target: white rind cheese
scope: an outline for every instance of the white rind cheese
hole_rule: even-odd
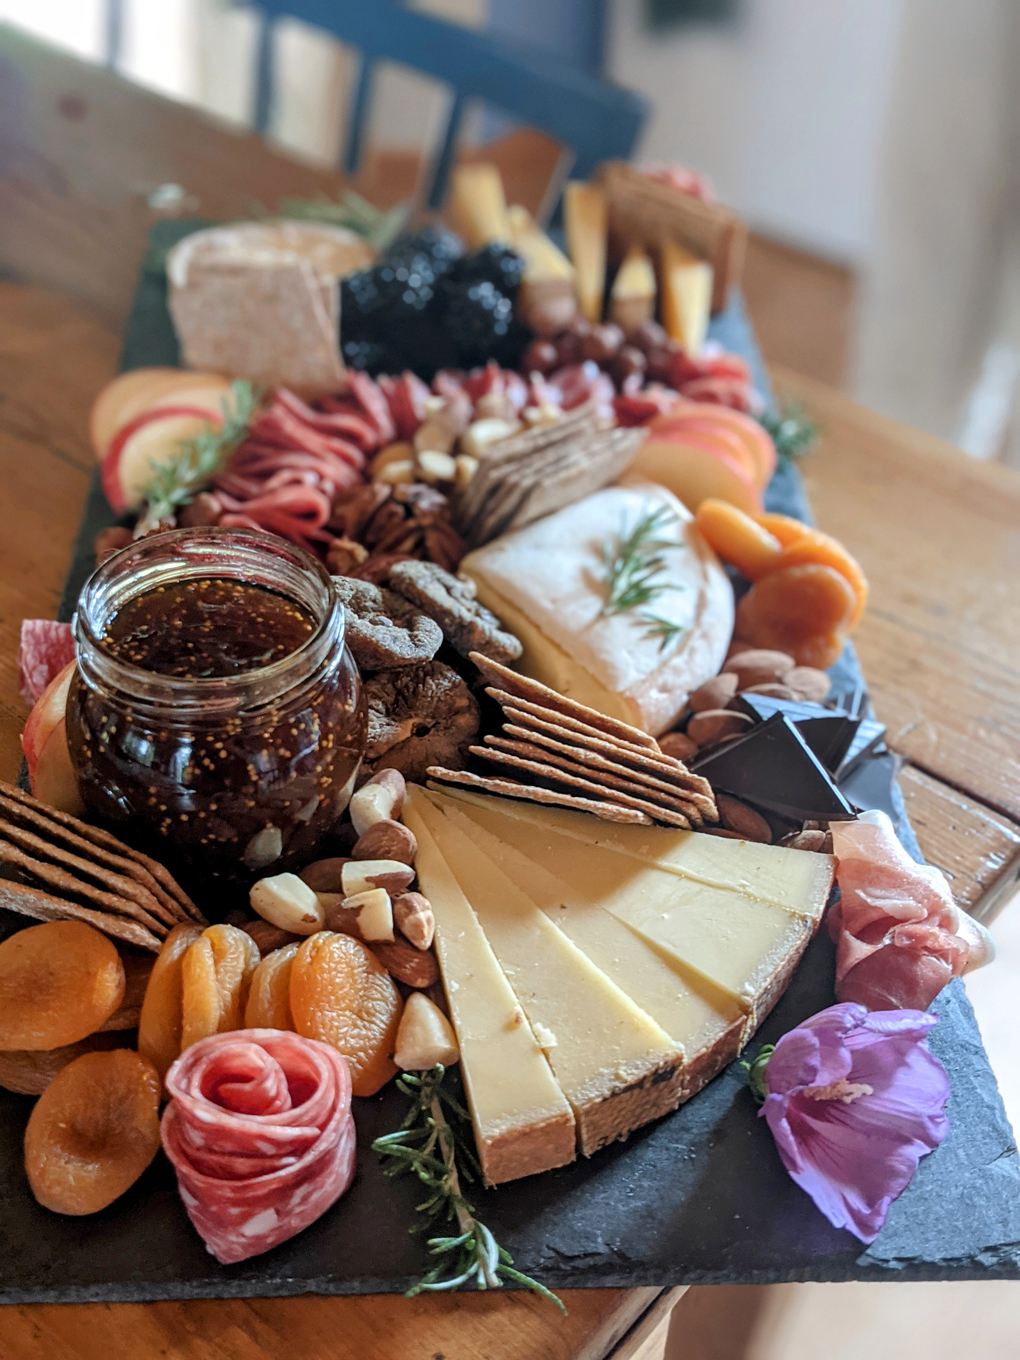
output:
[[[683,1097],[683,1054],[672,1038],[600,970],[476,845],[471,835],[443,817],[437,809],[420,806],[421,815],[476,916],[533,1029],[556,1038],[545,1054],[575,1116],[579,1150],[586,1156],[675,1107]]]
[[[583,703],[653,734],[666,730],[678,719],[690,691],[718,672],[725,655],[733,625],[733,594],[725,572],[694,526],[690,513],[669,491],[649,484],[610,487],[520,530],[497,539],[463,558],[459,570],[476,582],[479,600],[496,613],[521,639],[525,649],[519,665],[522,672]],[[660,507],[667,507],[675,517],[658,536],[677,545],[663,549],[665,589],[644,609],[605,613],[606,591],[604,556],[646,516]],[[650,631],[644,612],[679,628],[677,636],[663,647],[662,637]]]
[[[436,922],[435,947],[460,1052],[461,1071],[474,1126],[479,1158],[487,1183],[496,1184],[564,1165],[575,1157],[575,1130],[573,1113],[471,907],[449,869],[420,812],[427,810],[428,801],[421,790],[410,787],[402,816],[419,841],[416,865],[421,890],[431,902]]]

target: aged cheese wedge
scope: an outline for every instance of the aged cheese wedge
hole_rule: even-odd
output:
[[[555,1076],[574,1111],[579,1149],[586,1156],[675,1107],[683,1097],[683,1054],[673,1039],[605,975],[474,843],[472,836],[446,819],[436,807],[416,800],[415,807],[470,904],[537,1037],[544,1047]]]
[[[669,336],[691,354],[698,354],[704,342],[709,322],[713,287],[713,271],[711,265],[695,256],[671,240],[665,240],[662,245],[660,263],[662,312],[663,324]]]
[[[605,822],[581,812],[504,799],[496,800],[465,790],[444,790],[455,799],[486,808],[496,802],[499,810],[510,822],[517,821],[524,829],[515,832],[508,826],[504,836],[529,855],[537,832],[553,838],[561,854],[568,854],[565,838],[623,854],[677,876],[750,896],[817,924],[822,917],[832,885],[836,860],[831,856],[659,827],[626,826]]]
[[[565,188],[563,203],[564,227],[569,256],[575,268],[578,300],[584,316],[593,323],[601,320],[605,285],[607,225],[607,203],[602,188],[586,181],[570,181]]]
[[[611,286],[609,304],[609,317],[627,333],[654,317],[656,290],[655,272],[650,257],[639,246],[633,246],[626,255]]]
[[[449,215],[454,229],[463,237],[469,249],[474,250],[493,242],[510,242],[511,231],[500,172],[495,165],[488,163],[457,165],[451,172]]]
[[[806,919],[744,893],[677,876],[614,851],[536,832],[520,850],[537,864],[567,880],[577,900],[597,904],[686,971],[692,972],[714,987],[722,990],[751,1017],[749,1029],[754,1030],[783,990],[813,931]]]
[[[422,792],[410,786],[403,816],[418,841],[416,867],[422,891],[429,897],[436,920],[435,947],[460,1052],[461,1068],[483,1173],[489,1183],[496,1184],[564,1165],[575,1158],[574,1116],[523,1011],[472,910],[419,813],[427,800]]]
[[[526,260],[518,295],[518,309],[522,319],[538,333],[544,335],[557,335],[576,315],[577,303],[575,267],[545,233],[541,231],[525,208],[514,204],[508,210],[512,247]]]
[[[438,794],[437,804],[454,824],[463,826],[479,848],[616,984],[669,1034],[684,1053],[684,1099],[689,1098],[738,1054],[747,1019],[747,1011],[732,997],[712,985],[677,959],[659,953],[600,904],[590,901],[571,881],[569,864],[558,865],[568,877],[557,875],[500,839],[501,818],[487,809],[463,806]]]
[[[679,717],[689,692],[719,671],[732,632],[733,596],[729,580],[695,528],[689,512],[665,488],[646,484],[609,487],[515,532],[508,533],[465,556],[459,570],[475,581],[479,601],[495,612],[524,643],[520,670],[568,697],[653,734],[667,730]],[[606,599],[604,551],[657,511],[666,511],[657,536],[678,546],[662,550],[664,588],[646,611],[678,628],[677,637],[663,648],[662,639],[634,609],[604,614]]]

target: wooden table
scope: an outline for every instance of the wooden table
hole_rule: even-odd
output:
[[[116,369],[119,339],[146,233],[156,215],[145,199],[162,182],[181,184],[192,212],[229,217],[285,193],[336,195],[340,177],[291,162],[258,142],[207,123],[193,113],[0,28],[0,108],[22,110],[0,156],[0,271],[37,287],[0,282],[0,778],[16,775],[26,706],[18,695],[16,652],[21,618],[54,617],[94,460],[86,435],[88,409],[96,391]],[[874,416],[829,389],[784,371],[774,373],[779,391],[803,400],[824,428],[824,441],[805,469],[820,526],[838,534],[860,558],[872,582],[872,602],[856,638],[880,715],[890,726],[890,742],[905,758],[902,784],[925,856],[948,872],[960,903],[987,919],[1006,899],[1020,871],[1020,606],[1011,589],[1020,561],[1020,477],[998,467],[970,462],[946,445]],[[568,1319],[527,1294],[433,1296],[408,1302],[392,1296],[11,1308],[3,1311],[1,1352],[14,1360],[46,1360],[55,1353],[117,1360],[168,1353],[181,1360],[213,1356],[402,1360],[658,1360],[664,1323],[683,1290],[567,1291]]]

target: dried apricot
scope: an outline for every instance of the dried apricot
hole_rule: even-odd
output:
[[[699,505],[695,518],[697,527],[704,538],[722,560],[733,565],[749,580],[754,581],[773,569],[783,549],[780,541],[754,518],[728,502],[716,499],[706,499]]]
[[[183,959],[186,952],[202,933],[201,926],[186,923],[177,925],[170,931],[154,964],[142,1003],[138,1029],[138,1051],[152,1063],[162,1079],[169,1067],[181,1052],[182,1022]]]
[[[124,1046],[124,1037],[121,1033],[103,1031],[87,1037],[77,1043],[48,1050],[16,1050],[0,1051],[0,1087],[21,1094],[38,1096],[45,1090],[60,1070],[72,1061],[87,1052],[112,1049]]]
[[[836,648],[835,661],[857,602],[854,591],[844,577],[831,567],[820,565],[789,566],[765,576],[749,590],[737,606],[736,631],[740,638],[758,647],[783,651],[794,657],[797,665],[809,665],[824,668],[819,658]]]
[[[269,954],[260,962],[253,976],[245,1011],[244,1023],[246,1028],[272,1028],[286,1030],[295,1030],[290,1003],[290,982],[293,962],[299,947],[299,943],[292,943]]]
[[[846,579],[855,593],[856,602],[848,627],[851,631],[859,621],[865,607],[868,591],[867,580],[859,564],[839,541],[829,535],[813,530],[810,535],[784,547],[773,570],[781,570],[787,567],[816,564],[831,567]]]
[[[4,1049],[47,1050],[77,1042],[99,1029],[119,1007],[125,991],[125,969],[113,943],[93,927],[78,921],[55,921],[23,929],[0,944],[0,1047]]]
[[[181,1052],[208,1035],[241,1028],[251,980],[259,961],[259,953],[254,941],[247,933],[232,925],[220,924],[207,928],[187,950],[182,965],[182,1021]]]
[[[159,1117],[160,1079],[152,1064],[135,1052],[123,1048],[108,1052],[86,1053],[63,1068],[44,1091],[32,1111],[25,1133],[25,1166],[32,1192],[40,1205],[59,1213],[84,1216],[107,1207],[133,1184],[152,1161],[160,1145]]]
[[[403,1002],[391,977],[369,949],[351,936],[323,931],[312,936],[300,945],[292,966],[290,991],[291,1009],[298,1034],[332,1044],[345,1056],[350,1067],[353,1094],[366,1097],[378,1091],[397,1071],[393,1057]]]
[[[810,535],[813,531],[812,527],[803,521],[793,517],[775,513],[767,512],[755,515],[756,522],[774,536],[782,546],[786,547]]]
[[[118,951],[125,971],[125,991],[120,1006],[101,1027],[103,1031],[119,1031],[137,1028],[140,1020],[140,1010],[155,961],[151,952],[121,946]]]

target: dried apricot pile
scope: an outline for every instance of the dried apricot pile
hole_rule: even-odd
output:
[[[293,1031],[295,1027],[290,1004],[290,989],[292,966],[299,947],[295,942],[269,954],[260,962],[253,976],[245,1010],[245,1028],[272,1028]]]
[[[138,1030],[138,1051],[152,1063],[162,1079],[169,1067],[181,1052],[182,1010],[182,979],[183,959],[187,950],[201,935],[203,929],[199,925],[179,924],[170,931],[154,964],[142,1004]]]
[[[0,1087],[21,1094],[39,1096],[62,1069],[84,1053],[123,1047],[124,1037],[120,1032],[102,1031],[76,1043],[47,1050],[0,1050]]]
[[[360,1096],[374,1095],[397,1071],[393,1056],[403,1004],[394,981],[369,948],[351,936],[323,931],[311,936],[298,947],[290,970],[290,1005],[296,1031],[303,1036],[329,1043],[344,1055],[350,1067],[353,1094]]]
[[[134,1051],[119,1049],[109,1052],[86,1053],[66,1066],[54,1077],[33,1108],[25,1133],[25,1166],[31,1189],[39,1203],[55,1212],[80,1216],[102,1210],[125,1192],[151,1163],[160,1145],[159,1116],[160,1078],[151,1064]]]
[[[120,1006],[125,990],[125,970],[116,948],[106,936],[81,921],[55,921],[23,929],[0,944],[0,1050],[48,1050],[76,1043],[98,1030]]]
[[[858,563],[837,540],[790,516],[768,513],[751,516],[723,501],[704,500],[695,519],[704,538],[724,560],[733,564],[754,584],[738,605],[735,636],[755,647],[780,650],[792,655],[800,666],[826,668],[838,659],[845,641],[862,616],[868,593],[867,581]]]

